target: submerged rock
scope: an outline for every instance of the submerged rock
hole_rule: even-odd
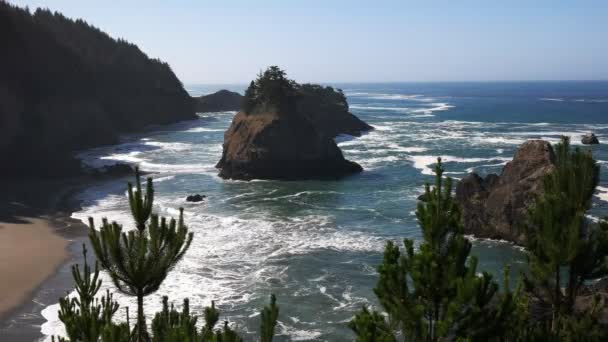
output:
[[[554,169],[555,158],[553,149],[548,142],[540,140],[530,140],[521,145],[518,149],[512,161],[506,164],[500,176],[491,174],[483,178],[472,172],[458,183],[456,189],[456,199],[462,207],[462,218],[466,234],[471,234],[482,238],[501,239],[510,241],[521,245],[525,243],[524,230],[527,221],[528,211],[534,200],[542,190],[542,178]]]
[[[239,111],[243,96],[238,93],[223,89],[212,94],[202,96],[195,98],[195,110],[199,113],[213,112],[228,111]]]
[[[594,133],[589,133],[585,135],[584,135],[581,140],[582,143],[587,145],[598,144],[599,144],[599,140],[598,139]]]

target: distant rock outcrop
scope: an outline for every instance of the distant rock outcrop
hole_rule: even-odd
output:
[[[240,108],[243,96],[238,93],[223,89],[214,93],[194,98],[195,102],[195,110],[199,113],[213,112],[230,111],[238,111]]]
[[[582,143],[587,145],[598,144],[599,144],[599,140],[598,139],[594,133],[589,133],[585,135],[584,135],[581,140]]]
[[[221,169],[219,175],[224,178],[248,180],[253,179],[272,179],[291,180],[337,178],[362,171],[361,166],[345,159],[341,151],[333,139],[335,135],[343,133],[337,121],[321,119],[325,115],[332,115],[337,109],[348,114],[343,93],[327,87],[300,85],[286,78],[283,71],[275,67],[271,67],[254,82],[252,82],[245,95],[243,110],[234,117],[231,125],[225,133],[222,158],[216,166]]]
[[[147,126],[165,124],[196,118],[192,100],[167,63],[150,58],[135,45],[120,39],[115,39],[82,20],[72,20],[56,12],[38,9],[33,13],[0,0],[0,34],[1,38],[0,71],[0,177],[67,177],[81,173],[80,162],[73,157],[74,151],[96,146],[118,142],[120,134],[138,131]]]
[[[465,232],[481,238],[504,239],[521,245],[525,244],[524,229],[527,219],[528,211],[536,196],[542,192],[542,178],[554,169],[555,158],[553,149],[548,142],[540,140],[530,140],[521,145],[518,149],[512,161],[506,164],[500,176],[491,174],[483,178],[474,173],[469,174],[458,183],[456,189],[456,199],[462,207],[462,215]]]

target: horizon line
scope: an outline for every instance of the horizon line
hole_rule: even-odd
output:
[[[532,83],[549,82],[608,82],[608,79],[536,79],[534,80],[447,80],[443,81],[439,80],[427,81],[329,81],[297,82],[303,84],[309,83],[324,84],[394,84],[417,83],[493,83],[521,83],[528,82]],[[251,80],[247,81],[239,82],[189,82],[181,81],[185,85],[247,85]]]

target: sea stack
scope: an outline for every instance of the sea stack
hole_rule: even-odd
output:
[[[362,171],[362,167],[354,162],[346,160],[333,138],[336,134],[348,133],[327,124],[319,118],[324,113],[316,110],[322,108],[326,110],[326,115],[333,114],[328,108],[341,107],[343,112],[349,113],[345,98],[341,91],[328,87],[301,85],[285,77],[285,73],[277,67],[270,67],[254,81],[250,85],[245,94],[241,110],[234,117],[231,125],[225,133],[222,158],[217,164],[222,178],[243,180],[262,179],[296,180],[315,179],[336,179]],[[360,129],[351,132],[359,134],[370,126],[363,124]]]
[[[531,140],[522,144],[518,149],[512,161],[506,164],[500,176],[491,174],[483,178],[472,172],[458,183],[456,189],[456,198],[462,208],[462,216],[465,233],[483,238],[502,239],[521,245],[525,244],[524,230],[527,221],[528,211],[534,200],[542,191],[542,179],[555,168],[555,156],[551,144],[542,140]]]

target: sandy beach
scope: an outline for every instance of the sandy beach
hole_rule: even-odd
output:
[[[47,181],[12,181],[0,183],[0,272],[2,276],[0,282],[0,341],[6,342],[19,341],[34,341],[42,337],[39,326],[45,321],[39,312],[45,307],[56,302],[59,298],[74,287],[70,269],[72,264],[81,263],[81,245],[88,241],[86,226],[81,222],[70,217],[72,212],[79,209],[79,201],[73,197],[78,190],[96,181],[89,178],[78,179]]]
[[[4,277],[0,285],[0,292],[2,296],[0,300],[0,317],[12,310],[29,297],[34,290],[58,268],[67,257],[66,249],[68,241],[57,234],[50,220],[45,218],[17,217],[21,222],[14,223],[6,222],[0,222],[0,273]]]

